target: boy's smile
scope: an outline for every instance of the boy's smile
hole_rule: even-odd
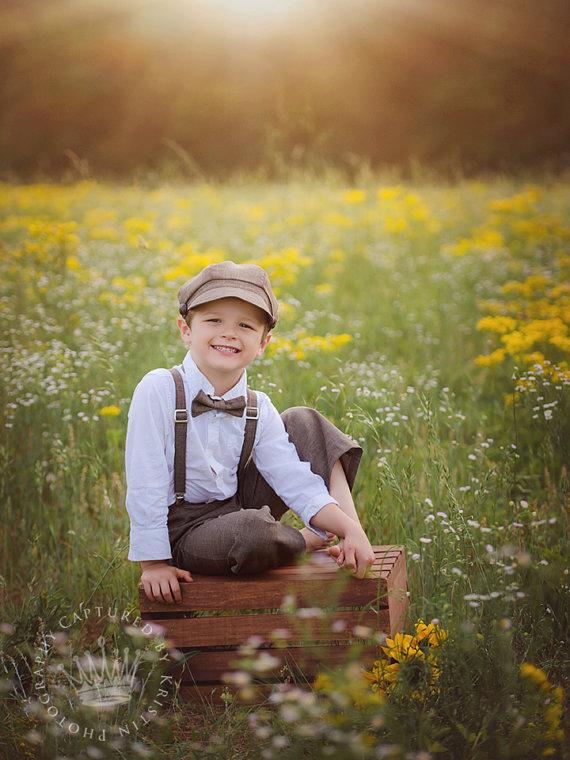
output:
[[[233,387],[239,380],[243,371],[257,356],[262,355],[270,339],[270,334],[263,338],[265,319],[263,311],[258,307],[238,298],[226,297],[200,305],[192,310],[193,314],[190,328],[182,318],[177,319],[183,340],[190,350],[193,359],[199,369],[215,387],[215,395],[221,396]]]

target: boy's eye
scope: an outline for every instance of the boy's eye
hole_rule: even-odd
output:
[[[255,329],[250,325],[249,325],[246,323],[240,323],[240,326],[244,326],[248,328],[249,329]],[[205,320],[209,322],[214,321],[220,321],[219,319],[215,318],[208,318],[210,319]]]

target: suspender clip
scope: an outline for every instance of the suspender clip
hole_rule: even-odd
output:
[[[248,419],[253,419],[257,420],[259,417],[259,408],[257,407],[246,407],[245,414],[245,418]],[[253,411],[253,414],[249,413]]]
[[[187,423],[188,421],[188,413],[187,409],[175,409],[174,415],[174,419],[175,423]],[[180,415],[184,415],[182,417],[178,416]]]

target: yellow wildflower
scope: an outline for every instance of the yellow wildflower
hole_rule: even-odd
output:
[[[379,201],[390,201],[395,199],[399,197],[403,194],[403,188],[400,186],[393,186],[391,187],[387,186],[378,189],[377,194]]]
[[[67,257],[65,262],[67,270],[76,271],[82,267],[79,260],[76,256],[72,255]]]
[[[121,412],[120,407],[115,405],[111,405],[103,407],[99,410],[99,415],[103,417],[109,417],[118,416]]]
[[[541,364],[541,365],[545,362],[545,358],[544,354],[538,351],[533,352],[528,354],[523,354],[522,359],[525,363],[530,364]]]
[[[318,673],[313,683],[314,690],[327,691],[333,688],[334,683],[330,675],[323,673]]]
[[[366,199],[367,195],[366,191],[359,189],[350,189],[345,191],[344,191],[342,196],[344,201],[349,204],[358,204],[364,202]]]
[[[123,226],[128,233],[133,236],[144,235],[150,232],[152,228],[152,221],[139,217],[130,217],[123,222]]]
[[[492,317],[484,317],[479,320],[476,326],[476,330],[495,332],[499,334],[503,334],[514,330],[517,325],[517,320],[507,316],[496,316]]]
[[[478,366],[492,366],[501,363],[504,359],[507,353],[506,349],[500,348],[487,355],[479,355],[474,359],[474,363]]]
[[[437,646],[448,637],[448,633],[437,624],[431,623],[427,626],[421,618],[416,624],[416,639],[420,642],[426,638],[430,646]]]
[[[420,649],[418,640],[413,636],[409,634],[396,633],[393,638],[386,638],[387,647],[381,647],[385,654],[399,662],[419,657],[420,658],[424,657],[424,652]]]
[[[119,234],[117,230],[111,227],[97,227],[89,230],[89,236],[91,240],[98,241],[117,242],[120,238]]]
[[[525,662],[520,665],[520,672],[522,677],[540,686],[549,683],[545,672],[530,662]]]
[[[502,286],[501,290],[504,294],[517,293],[527,298],[531,298],[535,292],[541,292],[547,287],[550,281],[544,274],[535,274],[529,276],[523,282],[511,281]]]
[[[532,186],[525,190],[512,196],[506,198],[493,200],[489,202],[488,207],[491,210],[506,213],[523,213],[531,210],[542,196],[543,192],[538,186]]]
[[[570,352],[570,337],[559,335],[557,335],[550,338],[549,341],[552,345],[554,345],[561,350],[565,352]]]

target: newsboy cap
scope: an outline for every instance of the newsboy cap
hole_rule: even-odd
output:
[[[254,264],[239,264],[229,260],[206,266],[200,273],[189,280],[180,289],[178,295],[180,305],[179,312],[184,318],[191,308],[223,297],[236,297],[246,301],[260,308],[266,313],[271,329],[275,326],[278,318],[278,304],[272,290],[268,275],[262,267]]]

